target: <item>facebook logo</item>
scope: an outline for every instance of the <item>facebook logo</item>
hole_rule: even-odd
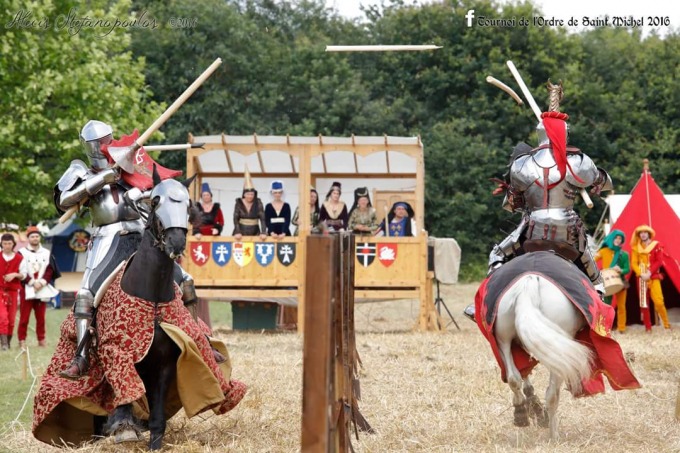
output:
[[[468,10],[465,16],[465,18],[467,22],[467,27],[471,27],[474,16],[475,10],[473,9],[469,10]]]

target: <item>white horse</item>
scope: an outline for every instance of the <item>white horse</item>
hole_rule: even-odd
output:
[[[590,377],[592,356],[591,349],[574,340],[575,334],[587,324],[585,317],[562,292],[558,287],[549,280],[537,274],[528,274],[519,278],[508,288],[498,304],[494,329],[494,335],[507,373],[507,381],[513,392],[514,422],[515,426],[529,426],[529,413],[536,418],[539,425],[545,427],[549,426],[551,439],[558,440],[556,411],[558,406],[561,386],[565,381],[572,394],[580,393],[582,380]],[[541,404],[528,377],[524,381],[514,361],[511,350],[513,341],[518,341],[527,353],[545,366],[551,372],[545,398],[547,411]]]

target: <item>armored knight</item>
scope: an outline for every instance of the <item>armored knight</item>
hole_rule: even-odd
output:
[[[61,214],[74,206],[89,206],[92,223],[95,227],[87,254],[85,271],[74,304],[74,314],[78,348],[72,364],[60,374],[65,378],[76,379],[84,375],[89,368],[89,338],[83,341],[92,322],[95,297],[103,282],[120,263],[127,259],[139,247],[148,213],[148,205],[143,202],[151,194],[128,184],[121,179],[119,169],[110,164],[101,147],[113,141],[113,131],[110,125],[92,119],[81,129],[80,140],[90,163],[89,168],[82,160],[74,160],[56,184],[54,191],[54,201],[57,209]],[[176,274],[180,274],[185,304],[196,303],[192,277],[177,266]]]
[[[611,179],[606,171],[597,167],[590,158],[578,148],[567,146],[568,115],[557,111],[563,95],[562,86],[549,83],[550,103],[549,111],[542,114],[542,120],[537,127],[539,146],[533,149],[525,143],[518,144],[513,151],[508,172],[499,189],[506,192],[503,208],[513,212],[522,212],[522,218],[517,228],[491,251],[489,258],[489,273],[511,259],[518,253],[542,250],[550,250],[574,262],[589,278],[599,293],[604,294],[604,287],[599,271],[587,246],[586,229],[574,207],[575,196],[582,189],[592,186],[592,192],[599,194],[602,190],[613,190]],[[465,308],[465,314],[474,317],[474,305]]]

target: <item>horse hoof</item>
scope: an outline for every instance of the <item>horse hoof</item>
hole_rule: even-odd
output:
[[[137,432],[133,429],[123,429],[116,432],[114,437],[115,443],[131,442],[135,442],[140,440]]]
[[[514,423],[515,426],[520,427],[526,427],[530,425],[529,420],[530,419],[526,418],[521,419],[515,418]]]
[[[529,418],[527,409],[525,405],[520,405],[515,407],[514,418],[514,425],[518,427],[525,427],[529,426]]]

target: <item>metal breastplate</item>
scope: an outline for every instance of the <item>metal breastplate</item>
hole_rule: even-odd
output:
[[[96,226],[102,226],[125,221],[139,221],[143,230],[143,225],[139,213],[132,207],[127,204],[123,196],[125,189],[117,185],[113,189],[107,185],[90,199],[90,210],[92,222]]]

